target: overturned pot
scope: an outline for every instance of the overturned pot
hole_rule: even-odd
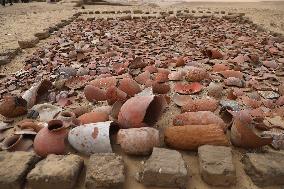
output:
[[[52,120],[48,122],[48,126],[40,130],[36,136],[34,140],[34,149],[37,154],[43,157],[47,156],[49,154],[56,154],[60,155],[61,154],[65,154],[65,150],[66,146],[65,143],[65,139],[68,135],[68,131],[61,120]]]
[[[121,128],[135,128],[151,126],[156,122],[161,115],[167,104],[167,103],[164,97],[162,96],[149,95],[143,96],[136,96],[131,98],[124,103],[121,108],[118,117],[118,122]]]
[[[229,141],[226,136],[223,130],[223,127],[219,125],[215,124],[211,124],[207,125],[193,125],[175,126],[166,128],[165,133],[165,143],[170,147],[181,150],[196,150],[199,146],[206,145],[206,144],[210,145],[229,146]]]
[[[133,155],[148,155],[152,153],[153,147],[158,147],[159,145],[159,131],[156,129],[148,127],[143,127],[139,128],[121,129],[120,129],[117,135],[117,142],[125,153]]]
[[[68,136],[68,140],[72,147],[83,154],[90,155],[94,153],[111,153],[112,151],[111,145],[110,142],[110,134],[109,136],[110,129],[112,122],[110,121],[106,121],[108,122],[100,122],[82,125],[72,129],[69,133]]]

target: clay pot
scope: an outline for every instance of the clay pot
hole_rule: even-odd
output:
[[[34,130],[32,131],[39,132],[44,126],[44,124],[42,123],[40,123],[34,120],[28,119],[26,119],[16,124],[23,130],[28,129]]]
[[[180,67],[185,65],[186,64],[186,60],[185,62],[184,57],[179,57],[178,59],[177,57],[176,64],[175,62],[176,67]]]
[[[152,153],[153,147],[158,147],[159,145],[159,131],[153,128],[147,127],[144,127],[140,128],[120,129],[117,135],[117,142],[125,153],[133,155],[148,155]]]
[[[136,77],[135,78],[136,81],[140,84],[145,85],[148,80],[151,80],[151,75],[149,71],[146,71],[140,74]]]
[[[136,96],[131,98],[124,103],[120,110],[120,112],[118,116],[118,122],[122,129],[123,128],[135,128],[149,126],[153,125],[158,119],[161,115],[166,106],[167,103],[164,97],[160,96],[148,95],[146,96]]]
[[[104,112],[100,112],[96,111],[94,112],[90,112],[82,115],[77,119],[83,124],[93,123],[100,122],[104,122],[108,120],[109,118],[108,114]]]
[[[8,118],[12,118],[17,117],[23,115],[27,113],[27,101],[20,97],[16,97],[8,96],[10,97],[5,97],[3,102],[0,105],[0,114]]]
[[[38,103],[41,97],[41,96],[45,95],[52,86],[52,83],[48,80],[45,79],[40,82],[36,84],[33,86],[22,95],[22,98],[26,100],[28,108],[30,108],[37,103]]]
[[[33,141],[29,139],[26,139],[22,136],[24,135],[13,135],[8,137],[7,137],[3,140],[2,144],[2,148],[3,150],[12,151],[27,151],[32,147],[33,143]]]
[[[67,137],[68,131],[61,120],[52,120],[48,122],[48,126],[40,130],[36,136],[34,140],[34,149],[37,154],[43,157],[45,157],[49,154],[55,154],[59,155],[61,154],[65,154],[66,147],[64,142],[66,137]]]
[[[90,112],[92,108],[89,106],[80,106],[72,108],[71,107],[72,112],[77,116],[75,117],[78,117],[86,113]]]
[[[229,146],[229,142],[221,126],[214,124],[211,124],[207,125],[187,125],[175,127],[169,127],[165,129],[165,142],[169,147],[180,150],[196,150],[199,146],[206,145],[212,145]]]
[[[138,93],[141,92],[141,89],[139,85],[135,80],[129,78],[125,78],[121,80],[119,84],[119,89],[123,91],[129,96],[133,96]]]
[[[163,83],[169,81],[169,78],[168,77],[169,73],[159,72],[155,74],[155,78],[154,81],[159,83]]]
[[[114,86],[113,86],[109,88],[108,88],[106,92],[106,95],[108,104],[112,105],[113,104],[117,101],[122,101],[126,99],[127,98],[127,94],[123,91]]]
[[[68,140],[72,147],[78,151],[87,155],[90,155],[94,153],[111,153],[112,151],[110,140],[109,132],[110,132],[111,121],[106,121],[108,122],[101,122],[88,124],[79,126],[71,130],[68,135]]]
[[[181,83],[177,83],[174,87],[175,92],[179,93],[180,94],[192,94],[200,92],[203,88],[203,87],[200,83],[196,82],[192,82],[194,83],[187,84]]]
[[[76,118],[76,116],[73,112],[69,111],[63,111],[61,112],[60,112],[56,119],[61,120],[63,123],[65,127],[73,126],[74,125],[73,123]]]
[[[188,112],[180,114],[174,117],[173,122],[173,123],[175,126],[192,125],[204,125],[215,124],[220,126],[224,129],[225,128],[225,124],[223,120],[219,117],[217,116],[213,113],[209,111],[200,111],[198,112]]]
[[[209,75],[205,69],[194,67],[190,67],[190,68],[186,74],[185,78],[186,78],[187,81],[194,81],[198,82],[204,80],[204,79],[208,79]]]
[[[175,72],[171,72],[168,76],[168,79],[171,81],[179,81],[183,80],[183,77],[187,74],[183,71],[173,71]]]
[[[87,100],[91,102],[98,101],[102,101],[106,100],[106,91],[97,87],[96,87],[92,85],[87,85],[84,89],[84,94]]]
[[[213,72],[218,72],[225,71],[230,69],[229,66],[228,66],[224,64],[215,64],[213,67]]]
[[[218,101],[212,98],[204,98],[200,99],[196,99],[192,100],[192,99],[187,102],[188,103],[181,107],[182,112],[190,112],[205,111],[209,111],[214,112],[218,107]]]
[[[240,88],[244,87],[245,83],[242,79],[237,78],[233,77],[230,77],[224,80],[224,84],[227,86],[231,86],[240,87]]]
[[[154,82],[152,85],[153,93],[160,94],[165,94],[169,92],[170,91],[170,87],[169,84],[164,83],[160,83]]]
[[[218,99],[222,97],[223,87],[223,85],[218,83],[211,82],[207,88],[206,87],[207,91],[207,95]]]
[[[157,66],[156,68],[154,65],[148,65],[150,66],[146,66],[143,70],[144,71],[149,71],[150,73],[154,73],[158,72]]]
[[[246,149],[251,148],[258,148],[262,146],[270,144],[273,140],[273,138],[271,137],[260,137],[262,136],[256,134],[257,132],[252,122],[252,118],[248,113],[244,112],[239,112],[238,114],[234,116],[234,121],[231,130],[231,142],[236,146],[246,148]]]

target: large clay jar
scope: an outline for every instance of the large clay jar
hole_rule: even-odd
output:
[[[209,145],[214,145],[227,146],[229,145],[229,141],[226,136],[223,130],[223,127],[219,125],[215,124],[210,124],[208,125],[193,125],[175,126],[166,128],[165,133],[165,142],[169,147],[180,150],[195,150],[200,146],[208,144]]]
[[[34,140],[34,149],[37,154],[43,157],[47,156],[49,154],[64,154],[65,152],[65,138],[67,137],[68,131],[61,120],[51,120],[48,124],[48,126],[40,130],[38,134],[36,136]]]

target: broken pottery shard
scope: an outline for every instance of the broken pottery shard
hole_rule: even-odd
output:
[[[279,97],[280,95],[277,93],[273,91],[258,91],[258,92],[263,98],[268,99],[274,99]]]
[[[22,95],[22,98],[26,100],[28,104],[27,104],[29,109],[30,108],[36,104],[40,99],[42,95],[46,95],[46,94],[50,88],[51,88],[52,84],[49,80],[42,80],[41,82],[37,83],[34,85]]]
[[[169,147],[180,150],[193,150],[198,148],[199,146],[207,144],[216,145],[227,146],[229,145],[229,141],[226,136],[223,129],[220,125],[212,124],[208,125],[188,125],[180,126],[174,127],[176,126],[166,128],[165,133],[165,142]]]
[[[159,131],[153,128],[147,127],[142,127],[140,128],[120,129],[117,135],[117,142],[121,147],[124,152],[128,154],[139,155],[147,155],[151,153],[153,148],[154,147],[158,147],[159,145]]]
[[[189,70],[187,72],[185,77],[187,79],[185,80],[198,82],[201,81],[205,79],[208,79],[209,76],[206,70],[204,69],[190,66]]]
[[[136,96],[131,98],[124,103],[120,110],[120,112],[118,116],[118,122],[121,128],[135,128],[133,127],[139,128],[137,127],[151,126],[157,121],[163,112],[167,104],[165,98],[161,96],[148,95],[146,96]]]
[[[20,97],[16,97],[8,96],[7,98],[6,96],[0,105],[0,114],[8,118],[12,118],[23,115],[27,113],[27,101]]]
[[[109,188],[118,189],[122,188],[125,180],[125,171],[126,169],[122,157],[117,155],[113,153],[96,153],[96,154],[91,155],[89,163],[87,167],[86,180],[85,185],[86,189],[103,188]]]
[[[238,112],[234,117],[234,121],[231,130],[231,142],[236,146],[246,148],[258,148],[265,145],[271,144],[272,140],[273,141],[272,137],[262,137],[255,127],[251,116],[246,112]]]
[[[172,187],[185,188],[187,183],[188,177],[187,172],[186,165],[180,153],[175,150],[171,150],[163,148],[157,148],[155,147],[152,154],[148,160],[142,165],[141,170],[138,174],[138,181],[142,183],[146,186],[167,187]]]
[[[68,136],[68,140],[72,147],[83,154],[90,155],[94,153],[108,153],[112,152],[112,148],[111,148],[109,132],[112,121],[107,121],[109,122],[101,122],[83,125],[74,128],[69,132]]]

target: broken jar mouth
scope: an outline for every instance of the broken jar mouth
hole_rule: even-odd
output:
[[[51,120],[50,122],[49,120],[48,126],[48,130],[51,131],[58,131],[62,129],[63,127],[64,129],[64,125],[62,121],[60,120]]]

